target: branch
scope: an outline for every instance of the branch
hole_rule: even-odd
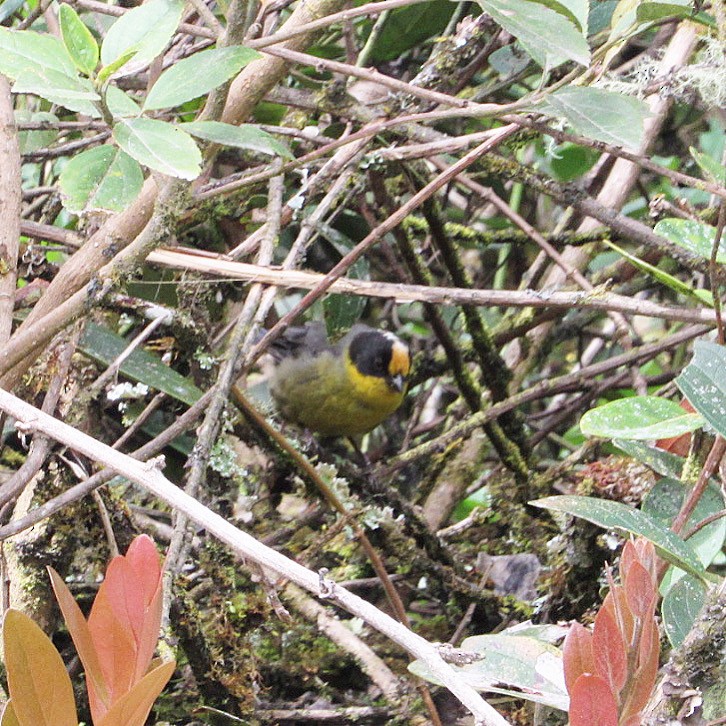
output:
[[[482,726],[507,726],[507,721],[485,702],[477,692],[463,681],[443,659],[435,647],[368,602],[261,543],[200,503],[181,490],[164,476],[158,468],[162,460],[158,459],[148,463],[142,463],[103,444],[80,431],[54,418],[0,388],[0,409],[15,418],[18,429],[25,432],[41,432],[98,462],[102,463],[159,498],[174,509],[181,512],[228,546],[240,557],[272,570],[315,595],[331,600],[350,613],[365,620],[370,626],[387,636],[415,657],[422,660],[431,671],[471,712]]]

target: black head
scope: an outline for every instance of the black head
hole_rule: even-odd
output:
[[[349,357],[360,373],[387,379],[395,389],[402,390],[410,370],[410,358],[408,348],[401,340],[391,333],[377,330],[366,330],[357,334],[351,341],[348,351]]]

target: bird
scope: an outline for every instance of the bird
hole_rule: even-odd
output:
[[[338,343],[330,343],[323,323],[310,323],[288,329],[282,339],[275,343],[271,351],[277,362],[270,380],[270,392],[283,419],[326,437],[353,437],[370,432],[400,406],[406,395],[411,364],[409,347],[393,333],[356,323]]]

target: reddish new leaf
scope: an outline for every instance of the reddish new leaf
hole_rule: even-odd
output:
[[[606,610],[610,613],[622,635],[624,643],[628,645],[633,641],[635,621],[628,605],[626,597],[622,586],[614,584],[604,600],[600,610]]]
[[[109,564],[104,581],[100,587],[89,616],[88,625],[109,693],[109,699],[105,700],[93,688],[89,688],[89,698],[95,722],[99,722],[116,701],[127,694],[147,672],[157,644],[161,619],[161,567],[158,554],[151,539],[144,535],[134,539],[125,556],[116,556]]]
[[[77,726],[78,722],[71,682],[61,658],[49,638],[29,617],[17,610],[9,609],[4,617],[3,632],[4,650],[9,689],[15,717],[20,726]]]
[[[633,543],[638,555],[638,559],[640,563],[648,572],[655,586],[657,583],[657,558],[654,546],[652,542],[642,537],[638,537]]]
[[[605,680],[594,674],[583,674],[575,682],[569,693],[570,697],[569,720],[571,726],[618,726],[618,707],[614,696]]]
[[[159,555],[151,538],[146,535],[140,535],[133,540],[126,553],[126,558],[140,582],[146,604],[150,603],[154,597],[161,584],[161,565]]]
[[[98,698],[109,705],[109,693],[103,675],[100,663],[87,622],[82,612],[65,583],[55,570],[49,567],[49,572],[53,589],[67,627],[84,668],[87,684],[92,683]]]
[[[688,455],[690,449],[692,437],[691,433],[686,433],[677,436],[657,440],[655,446],[663,450],[684,457]],[[688,400],[684,398],[679,405],[686,411],[690,413],[695,413],[695,410]]]
[[[641,619],[652,617],[656,600],[656,592],[654,584],[649,573],[639,561],[633,561],[627,570],[620,573],[623,580],[623,587],[629,608],[634,615]]]
[[[636,717],[648,703],[656,682],[658,670],[660,650],[660,642],[657,624],[654,617],[650,617],[642,622],[637,659],[637,665],[635,673],[631,674],[628,690],[629,694],[627,700],[622,706],[622,718]]]
[[[565,682],[568,692],[570,692],[577,678],[584,673],[593,673],[595,669],[594,664],[592,645],[592,633],[580,624],[575,622],[570,628],[563,644],[563,662]]]
[[[633,540],[627,540],[624,545],[621,555],[619,567],[622,582],[624,574],[629,570],[633,563],[639,561],[639,555]]]
[[[114,616],[120,624],[133,638],[134,648],[132,684],[143,677],[147,671],[157,645],[161,620],[162,603],[161,598],[161,567],[158,553],[152,541],[148,536],[143,535],[134,539],[125,556],[114,558],[107,569],[106,577],[102,586]],[[93,619],[93,609],[89,620]]]
[[[117,701],[101,722],[93,722],[100,726],[144,726],[146,720],[154,702],[165,686],[174,671],[176,663],[172,661],[164,664],[151,671],[140,681],[134,686],[132,690]]]
[[[103,587],[105,581],[100,588],[94,601],[88,623],[90,633],[99,661],[109,696],[108,700],[102,699],[95,689],[92,681],[88,682],[89,700],[94,723],[99,723],[109,708],[113,706],[116,700],[128,692],[133,685],[137,651],[132,632],[117,618],[109,601],[107,589]]]
[[[614,695],[619,694],[627,678],[627,654],[622,634],[609,609],[602,607],[596,616],[593,631],[593,655],[595,666],[594,672],[606,681]]]

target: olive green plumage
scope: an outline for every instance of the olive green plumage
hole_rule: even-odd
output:
[[[392,333],[373,329],[363,325],[356,325],[336,344],[329,344],[323,324],[311,324],[290,329],[272,353],[279,359],[271,380],[270,389],[282,418],[326,436],[351,436],[368,433],[398,408],[404,399],[410,366],[408,347]]]

